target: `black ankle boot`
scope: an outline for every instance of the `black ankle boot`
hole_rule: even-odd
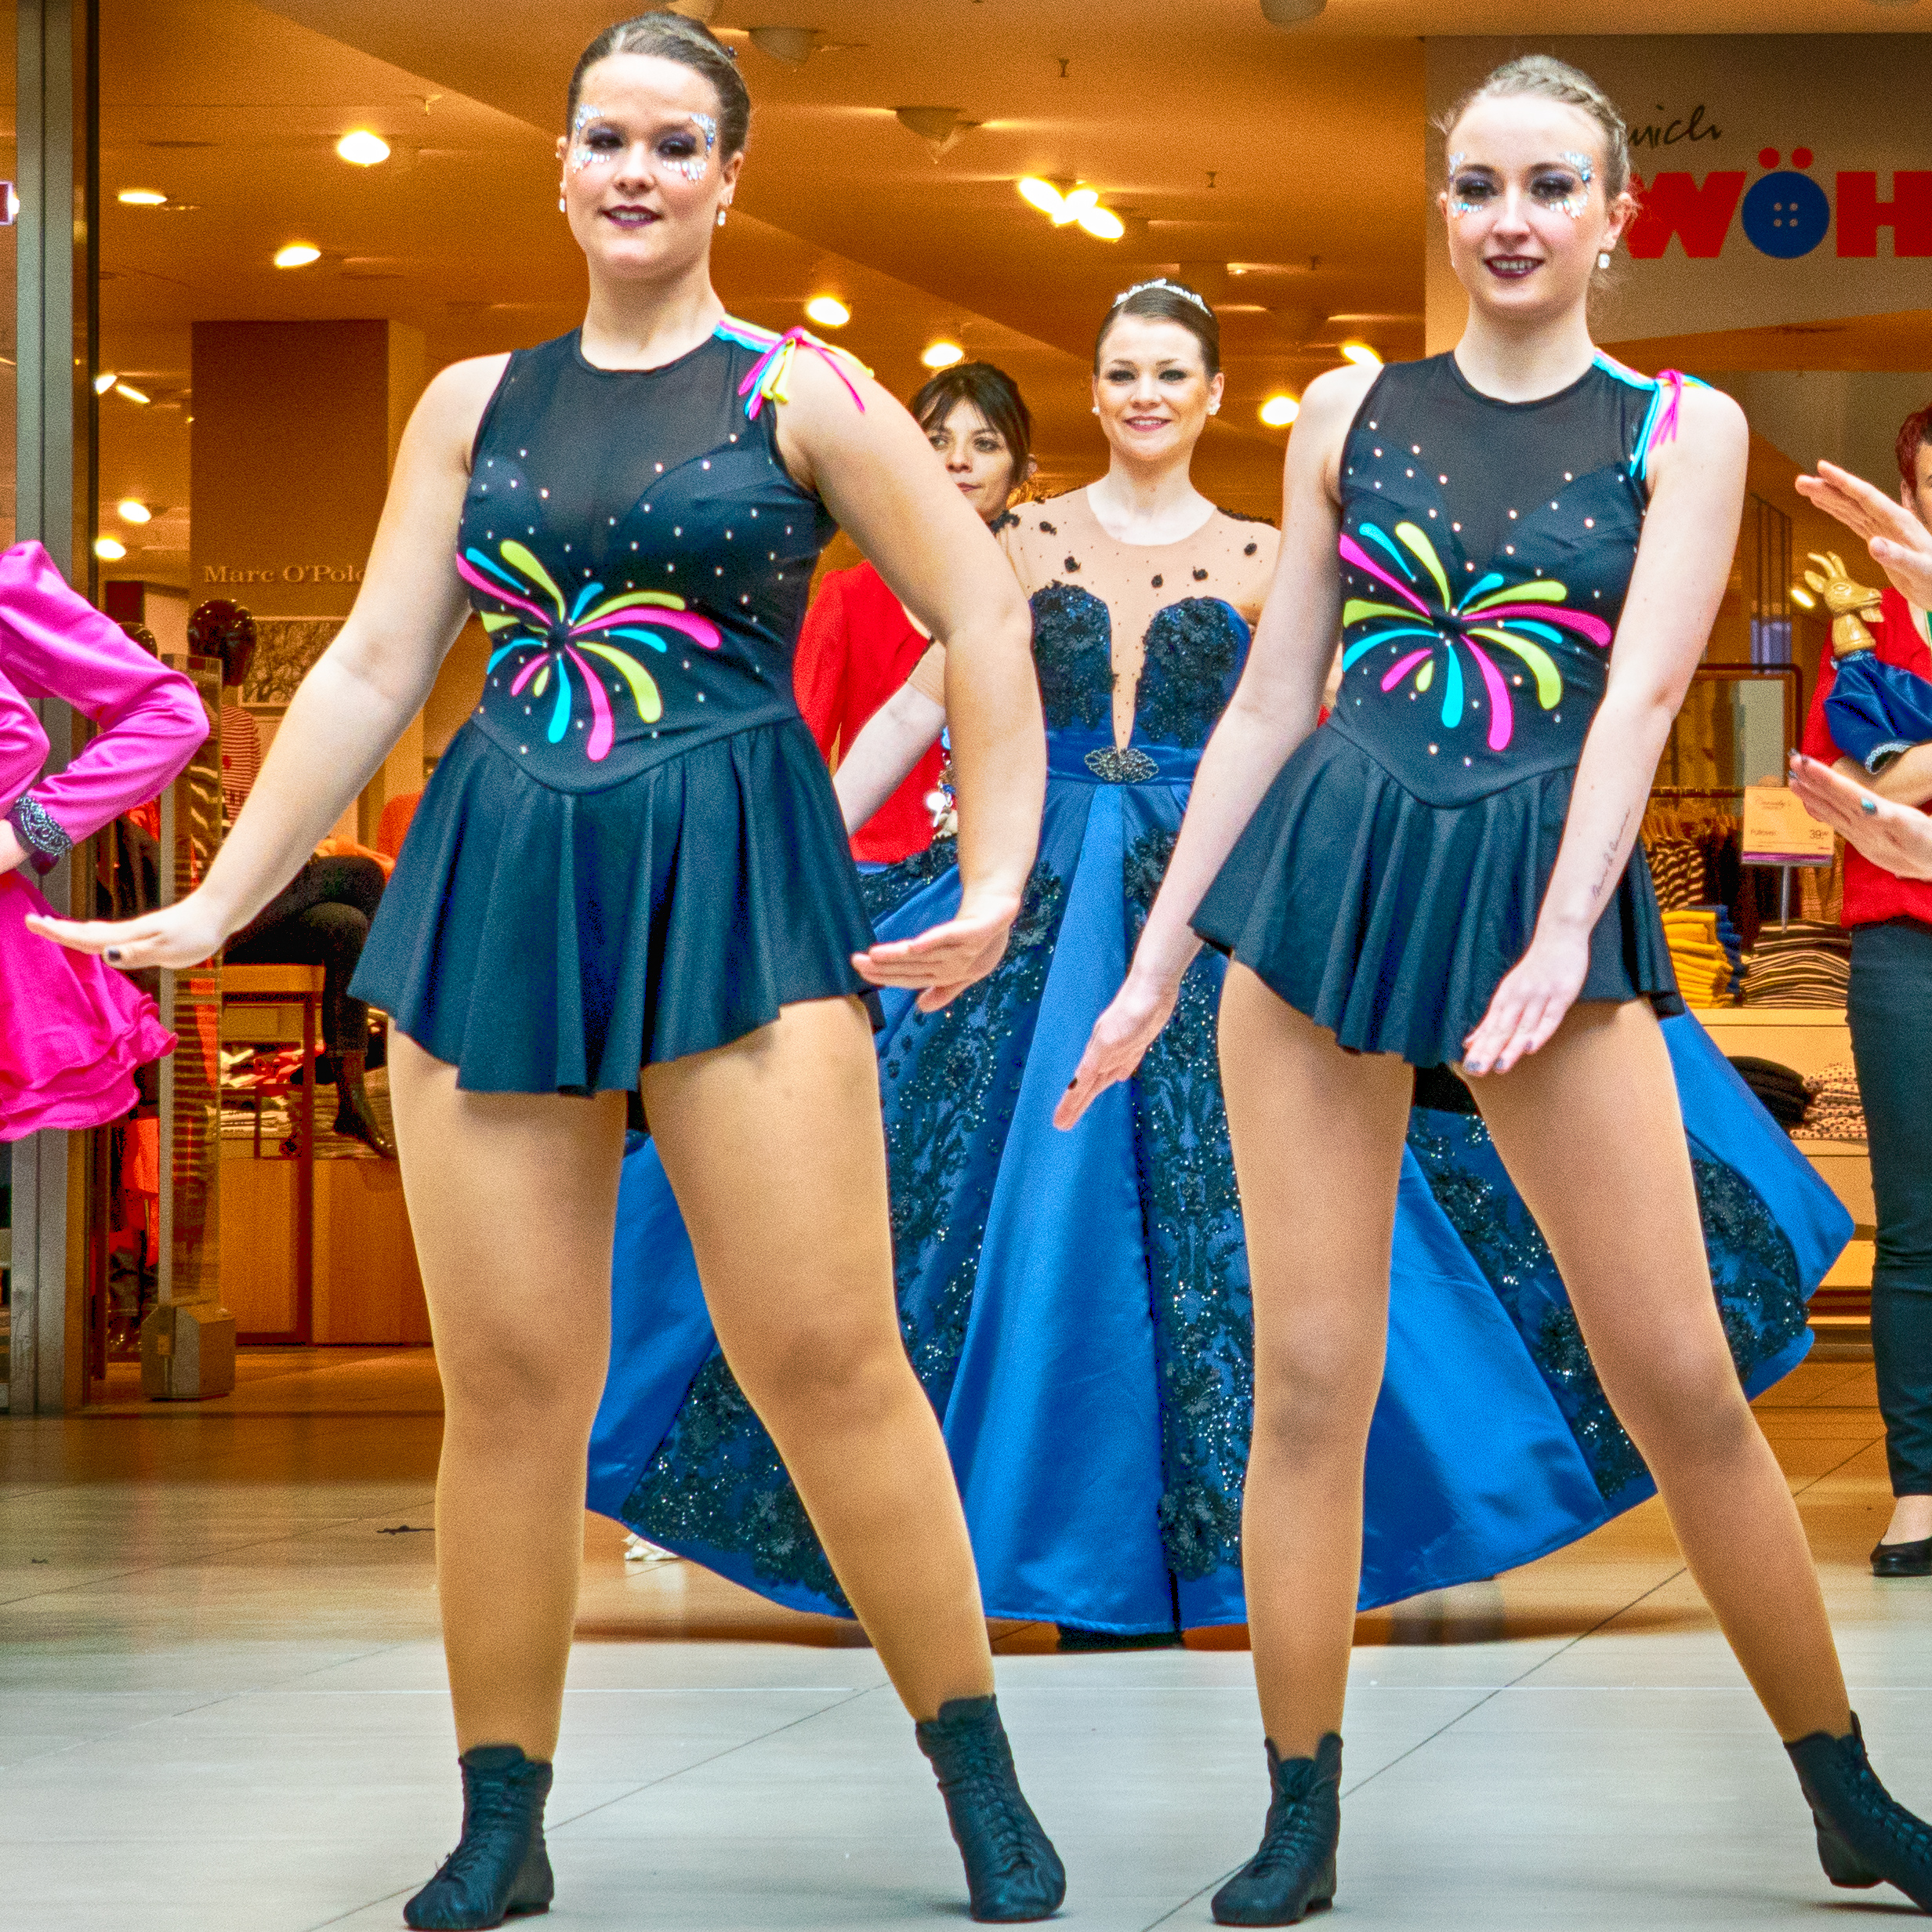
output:
[[[1009,1923],[1044,1919],[1057,1910],[1065,1895],[1065,1874],[1060,1860],[1020,1790],[994,1695],[946,1702],[935,1718],[916,1724],[915,1739],[935,1768],[954,1837],[965,1862],[973,1919],[983,1922]]]
[[[1865,1755],[1865,1735],[1853,1711],[1850,1737],[1836,1738],[1821,1730],[1785,1746],[1818,1827],[1818,1858],[1831,1883],[1861,1890],[1874,1885],[1895,1885],[1922,1912],[1932,1912],[1932,1828],[1909,1812],[1881,1784]]]
[[[1221,1888],[1212,1901],[1212,1917],[1221,1925],[1288,1926],[1332,1905],[1336,1887],[1336,1855],[1339,1830],[1339,1788],[1343,1740],[1332,1731],[1321,1738],[1315,1756],[1283,1761],[1270,1739],[1267,1746],[1272,1794],[1260,1847],[1254,1858]]]
[[[404,1906],[404,1922],[414,1928],[467,1929],[495,1927],[510,1916],[547,1912],[555,1890],[542,1832],[543,1806],[553,1780],[550,1764],[531,1761],[517,1745],[476,1746],[459,1758],[465,1796],[462,1841],[428,1884]]]
[[[339,1055],[337,1114],[333,1125],[335,1133],[359,1138],[384,1158],[394,1158],[396,1151],[393,1142],[375,1114],[364,1086],[364,1054],[360,1051]]]

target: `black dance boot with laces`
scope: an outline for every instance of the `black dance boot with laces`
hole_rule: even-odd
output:
[[[1869,1766],[1858,1716],[1853,1713],[1850,1733],[1840,1738],[1820,1731],[1786,1745],[1814,1819],[1818,1853],[1825,1873],[1834,1886],[1865,1890],[1887,1882],[1905,1893],[1921,1911],[1932,1912],[1932,1828],[1892,1799]]]
[[[555,1888],[542,1831],[543,1807],[552,1782],[552,1766],[529,1760],[518,1746],[498,1745],[473,1747],[459,1758],[465,1796],[462,1841],[428,1884],[405,1905],[403,1915],[408,1927],[466,1931],[501,1925],[507,1917],[548,1912]]]
[[[916,1724],[915,1739],[935,1770],[952,1832],[966,1867],[972,1918],[980,1922],[1013,1923],[1045,1919],[1057,1909],[1065,1894],[1065,1873],[1060,1858],[1019,1788],[1009,1744],[993,1695],[946,1702],[934,1718]]]
[[[1336,1884],[1336,1857],[1339,1829],[1339,1786],[1343,1740],[1332,1731],[1321,1738],[1314,1757],[1281,1760],[1271,1739],[1267,1745],[1272,1794],[1260,1847],[1254,1858],[1223,1887],[1212,1901],[1212,1917],[1219,1924],[1241,1926],[1281,1926],[1297,1923],[1308,1913],[1327,1909],[1332,1901]]]

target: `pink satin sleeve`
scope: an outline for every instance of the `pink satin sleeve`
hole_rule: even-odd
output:
[[[40,543],[29,541],[0,553],[0,811],[31,787],[34,801],[74,842],[85,839],[128,808],[153,799],[174,779],[208,734],[210,720],[190,680],[159,662],[67,585]],[[34,783],[48,745],[27,699],[63,699],[100,728],[100,733],[59,775]]]

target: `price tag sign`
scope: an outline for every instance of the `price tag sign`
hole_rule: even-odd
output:
[[[1783,786],[1755,786],[1745,788],[1741,858],[1745,865],[1829,866],[1834,854],[1834,833],[1829,826],[1810,817],[1796,793]]]

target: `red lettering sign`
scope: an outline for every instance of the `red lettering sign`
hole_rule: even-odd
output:
[[[1895,258],[1932,256],[1932,171],[1898,170],[1892,176],[1893,200],[1882,203],[1878,198],[1878,175],[1873,171],[1840,171],[1837,176],[1837,254],[1843,258],[1873,258],[1878,254],[1877,234],[1879,227],[1890,227],[1893,232],[1893,254]]]
[[[1681,241],[1685,255],[1694,259],[1709,259],[1719,255],[1745,188],[1745,171],[1711,171],[1700,187],[1693,174],[1684,172],[1659,172],[1647,188],[1641,177],[1633,174],[1631,185],[1642,194],[1640,209],[1627,232],[1626,244],[1630,256],[1639,260],[1662,258],[1673,234]]]

